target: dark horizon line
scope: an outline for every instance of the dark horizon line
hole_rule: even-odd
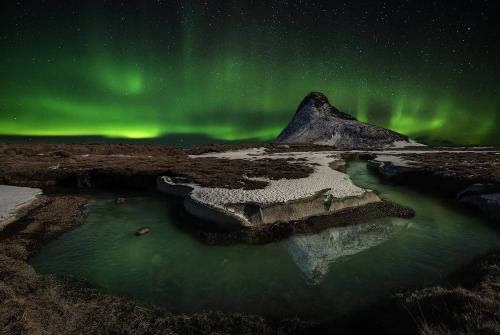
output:
[[[44,143],[49,144],[54,143],[83,144],[140,144],[163,145],[170,145],[181,148],[190,147],[196,145],[223,144],[273,143],[274,138],[270,138],[266,140],[255,138],[250,138],[238,140],[230,140],[218,139],[202,133],[194,133],[192,134],[179,134],[165,135],[157,137],[141,138],[113,137],[108,137],[100,135],[78,135],[74,136],[68,135],[4,135],[0,134],[0,143],[22,144],[29,143]],[[452,147],[463,146],[498,146],[498,144],[492,143],[488,144],[460,143],[455,143],[446,139],[432,138],[425,136],[418,136],[412,139],[418,142],[431,146],[448,146]]]

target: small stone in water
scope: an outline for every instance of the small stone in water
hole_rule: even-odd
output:
[[[125,198],[120,197],[116,199],[116,204],[122,204],[126,202],[128,200]]]
[[[148,227],[144,227],[139,229],[135,232],[135,236],[136,235],[138,236],[143,235],[149,232],[150,230],[150,228]]]

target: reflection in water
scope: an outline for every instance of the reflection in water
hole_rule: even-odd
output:
[[[397,218],[388,217],[374,220],[367,223],[358,224],[344,227],[336,227],[328,229],[321,233],[313,235],[301,235],[292,237],[284,242],[285,246],[295,262],[304,275],[307,283],[311,285],[316,285],[320,284],[328,273],[333,263],[344,260],[349,256],[378,245],[393,237],[403,229],[408,227],[408,220]]]

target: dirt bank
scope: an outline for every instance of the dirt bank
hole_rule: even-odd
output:
[[[202,242],[209,245],[228,245],[236,243],[257,244],[264,244],[284,239],[297,234],[314,234],[325,230],[329,228],[350,225],[354,222],[357,224],[388,216],[408,218],[414,216],[414,211],[407,207],[385,201],[380,202],[371,203],[361,207],[347,209],[327,215],[311,217],[305,220],[286,222],[279,222],[272,224],[258,226],[253,229],[246,229],[238,231],[226,232],[218,232],[216,227],[210,226],[200,226],[196,219],[186,213],[179,213],[182,222],[189,223],[180,228],[187,231],[197,237]]]
[[[156,189],[156,176],[182,176],[193,182],[206,186],[236,188],[254,189],[264,187],[266,182],[250,181],[242,176],[257,177],[270,175],[276,178],[303,178],[311,172],[310,168],[283,160],[260,162],[237,160],[232,161],[212,158],[191,159],[188,155],[189,151],[168,146],[103,144],[35,144],[31,145],[17,144],[0,144],[0,184],[45,188],[56,186],[87,188],[92,187],[130,187],[146,189]],[[290,146],[271,146],[277,150],[291,150]]]

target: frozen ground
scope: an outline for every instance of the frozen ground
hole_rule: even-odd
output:
[[[269,184],[265,189],[252,190],[197,187],[193,192],[193,196],[200,201],[221,205],[230,202],[237,203],[256,202],[264,204],[281,203],[298,200],[312,196],[323,190],[328,189],[326,196],[330,195],[336,198],[358,196],[366,191],[354,185],[346,174],[331,169],[328,164],[340,158],[330,152],[299,152],[267,154],[263,148],[254,149],[202,155],[193,157],[213,157],[227,159],[282,159],[291,158],[300,159],[299,163],[314,166],[314,172],[306,178],[294,179],[283,179],[275,180],[264,178]]]
[[[405,167],[411,167],[411,166],[410,162],[404,159],[399,156],[393,155],[377,154],[375,159],[372,161],[387,163],[391,163],[396,166]]]
[[[37,195],[39,195],[43,192],[37,188],[21,187],[2,185],[0,185],[0,229],[4,228],[3,227],[1,222],[6,220],[15,215],[17,210],[19,206],[29,202],[35,199]]]
[[[277,205],[288,205],[292,203],[310,201],[309,199],[320,196],[325,203],[329,204],[346,199],[360,198],[369,192],[354,185],[346,174],[336,171],[329,167],[330,163],[340,159],[338,154],[330,151],[324,152],[303,152],[269,153],[266,148],[257,148],[219,153],[209,153],[201,155],[190,155],[194,159],[201,157],[210,157],[224,159],[242,159],[251,160],[274,159],[294,159],[289,162],[311,166],[315,170],[308,177],[295,179],[274,179],[270,176],[266,178],[247,178],[251,180],[264,180],[269,183],[265,188],[252,190],[222,188],[204,187],[195,184],[183,183],[175,183],[165,177],[160,183],[192,188],[192,191],[187,195],[194,204],[207,207],[219,212],[236,218],[245,225],[249,224],[248,219],[240,210],[236,209],[238,205],[255,204],[261,207],[267,207]],[[306,211],[302,210],[303,213],[313,213],[318,216],[321,211],[327,212],[331,209],[328,205],[320,206],[316,204]],[[200,207],[186,206],[191,213],[206,218],[210,218]],[[359,200],[357,204],[379,201],[378,197],[370,193],[366,198]],[[339,207],[333,206],[331,211]],[[356,205],[351,202],[349,206]],[[288,212],[295,210],[290,208]],[[163,186],[159,185],[160,191]]]

